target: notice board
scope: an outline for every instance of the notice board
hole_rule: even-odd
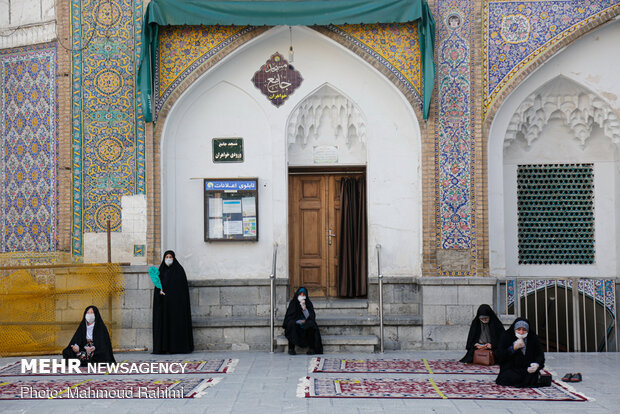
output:
[[[224,179],[218,178],[216,179],[204,179],[203,185],[204,193],[204,240],[208,242],[213,241],[258,241],[258,178],[246,178]]]

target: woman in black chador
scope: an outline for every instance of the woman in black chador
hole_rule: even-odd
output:
[[[166,251],[162,262],[159,268],[162,289],[154,287],[153,310],[153,354],[176,353],[191,353],[194,349],[189,291],[187,279],[184,269],[176,259],[174,251]]]
[[[64,349],[62,354],[64,359],[80,359],[80,366],[85,366],[89,363],[115,363],[110,337],[107,329],[101,317],[98,309],[94,306],[89,306],[84,311],[83,317],[68,346]]]
[[[484,304],[479,306],[477,313],[471,324],[466,344],[467,354],[459,361],[465,363],[473,363],[474,351],[478,349],[489,349],[495,352],[505,328],[489,305]]]
[[[284,331],[289,343],[289,354],[295,355],[295,345],[302,347],[309,347],[307,354],[323,354],[323,349],[322,342],[319,330],[315,320],[316,316],[313,305],[308,296],[308,292],[306,288],[300,286],[295,293],[288,306],[283,324]]]
[[[499,385],[518,387],[537,387],[542,385],[540,379],[539,371],[544,367],[545,358],[540,342],[537,336],[530,327],[529,322],[523,318],[517,318],[513,323],[505,332],[500,340],[496,354],[496,359],[500,366],[500,371],[495,383]]]

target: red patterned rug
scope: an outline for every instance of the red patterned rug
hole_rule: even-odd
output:
[[[452,379],[440,381],[434,381],[431,377],[425,380],[375,378],[324,378],[306,377],[301,379],[296,395],[301,398],[389,398],[412,399],[441,399],[506,400],[570,401],[587,401],[588,398],[565,385],[554,381],[551,387],[533,388],[518,388],[499,386],[489,380],[468,380]]]
[[[163,399],[198,398],[205,394],[207,388],[216,384],[222,378],[217,378],[149,379],[117,379],[107,378],[105,379],[55,379],[49,380],[45,379],[37,380],[32,379],[5,381],[0,383],[0,400],[60,399],[148,399],[159,398]]]
[[[162,374],[166,375],[177,374],[216,374],[229,373],[233,372],[239,360],[237,359],[225,358],[223,359],[187,360],[138,360],[130,361],[128,360],[120,361],[116,367],[111,370],[105,365],[97,366],[89,372],[87,367],[81,367],[79,374],[75,372],[67,373],[32,373],[29,369],[22,373],[21,361],[12,363],[0,368],[0,377],[13,376],[36,376],[77,375],[81,374],[96,375],[112,374],[125,375],[156,374]],[[179,364],[183,364],[183,371],[179,365]],[[166,366],[170,367],[166,370]]]
[[[376,359],[362,360],[348,359],[328,358],[318,357],[311,360],[309,373],[400,373],[423,374],[478,374],[497,375],[499,372],[499,366],[486,366],[467,364],[452,360],[402,359]]]

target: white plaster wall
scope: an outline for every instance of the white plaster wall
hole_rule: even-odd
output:
[[[504,204],[504,197],[513,196],[505,193],[504,182],[510,178],[504,176],[504,162],[503,147],[507,129],[512,116],[526,97],[553,79],[561,75],[574,81],[589,89],[604,99],[620,115],[620,85],[617,74],[620,63],[620,55],[617,51],[620,37],[620,22],[616,21],[580,39],[556,55],[527,78],[504,102],[494,119],[490,130],[488,146],[489,208],[490,270],[493,276],[513,276],[514,268],[510,268],[507,252],[510,236],[506,232],[506,223],[510,223],[513,218],[506,215]],[[590,276],[618,274],[618,263],[611,262],[612,257],[620,252],[616,239],[620,229],[619,209],[615,207],[607,208],[600,207],[601,195],[598,195],[595,207],[597,250],[597,264],[591,268]],[[617,172],[612,176],[604,178],[604,182],[600,182],[600,177],[595,178],[595,184],[611,190],[618,189],[618,166],[613,167],[609,157],[596,163],[595,175]],[[578,270],[568,270],[574,266],[557,266],[549,265],[534,272],[525,272],[529,275],[535,273],[542,276],[551,274],[557,276],[567,275],[574,271],[580,274]],[[549,158],[564,159],[563,148],[549,144],[546,148],[541,147],[538,155]],[[601,246],[604,240],[611,241],[611,245]],[[614,159],[617,160],[618,149],[614,148]],[[598,216],[604,211],[608,212],[610,216]],[[557,131],[546,135],[553,138]],[[605,253],[610,250],[616,254]]]
[[[52,41],[56,38],[55,29],[55,0],[0,0],[0,49],[9,48],[40,43]]]
[[[355,102],[367,119],[367,170],[369,267],[371,275],[376,273],[375,245],[381,242],[383,271],[386,276],[419,275],[421,266],[421,225],[420,134],[415,114],[405,99],[388,80],[358,57],[339,45],[309,29],[301,27],[293,27],[294,65],[304,78],[301,85],[283,106],[276,108],[251,83],[252,76],[273,53],[279,52],[286,56],[289,45],[289,27],[277,27],[249,43],[202,76],[177,102],[167,118],[162,140],[162,249],[174,249],[192,279],[221,278],[267,278],[270,272],[273,242],[278,243],[278,276],[288,276],[288,170],[286,128],[288,116],[300,101],[327,82]],[[203,182],[192,178],[226,178],[259,176],[259,242],[203,242]],[[245,161],[241,164],[212,164],[211,141],[213,137],[244,137]]]

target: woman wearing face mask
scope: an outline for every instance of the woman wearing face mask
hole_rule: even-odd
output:
[[[471,323],[466,345],[467,354],[459,361],[465,363],[473,363],[474,351],[478,349],[487,349],[491,350],[495,353],[497,347],[502,334],[504,333],[504,327],[490,306],[485,303],[479,306],[476,316]]]
[[[110,337],[107,329],[101,317],[98,309],[94,306],[90,306],[85,309],[83,318],[68,346],[64,349],[62,354],[64,359],[80,359],[80,366],[85,366],[89,363],[115,363]]]
[[[322,342],[319,330],[315,320],[316,316],[312,303],[309,298],[307,289],[304,287],[299,287],[295,293],[288,306],[283,324],[284,331],[289,343],[289,355],[296,355],[295,345],[302,347],[309,347],[307,354],[323,354],[323,349]]]
[[[528,321],[523,318],[517,318],[502,336],[496,354],[496,358],[500,365],[500,371],[495,383],[499,385],[518,387],[536,387],[550,384],[541,384],[539,372],[544,366],[545,358],[540,342],[536,334],[532,330]]]
[[[166,251],[162,262],[159,268],[159,275],[163,289],[154,288],[153,307],[153,354],[178,353],[190,353],[194,351],[189,289],[186,275],[183,268],[177,260],[173,251]]]

